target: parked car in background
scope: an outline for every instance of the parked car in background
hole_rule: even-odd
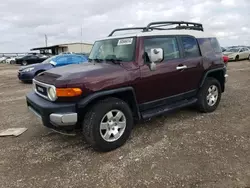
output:
[[[0,63],[5,63],[5,60],[8,58],[6,57],[0,57]]]
[[[224,55],[227,56],[228,56],[229,60],[234,60],[236,61],[244,59],[249,59],[250,57],[250,50],[248,48],[244,47],[240,47],[238,48],[231,48],[223,52]]]
[[[5,61],[5,63],[10,64],[15,64],[16,60],[16,58],[14,57],[8,57]]]
[[[18,74],[18,79],[24,82],[31,82],[34,77],[40,73],[56,67],[65,66],[63,65],[78,64],[88,61],[88,58],[85,56],[73,54],[61,54],[63,55],[59,55],[51,57],[47,59],[41,63],[34,64],[26,66],[23,66],[19,69]]]
[[[24,66],[25,66],[29,64],[41,63],[42,62],[48,58],[48,56],[41,54],[28,54],[20,58],[16,58],[16,64],[20,64]]]

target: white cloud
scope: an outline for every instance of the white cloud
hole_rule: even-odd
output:
[[[80,41],[80,37],[81,25],[83,28],[83,40],[87,42],[93,42],[97,39],[108,35],[113,29],[121,27],[144,26],[151,21],[174,20],[179,20],[201,22],[204,26],[205,31],[213,33],[217,35],[220,42],[223,46],[249,43],[250,35],[248,26],[250,22],[250,0],[239,0],[235,1],[231,0],[178,0],[174,1],[170,0],[136,0],[108,0],[104,1],[96,0],[72,0],[68,1],[54,0],[42,0],[38,1],[30,0],[9,0],[0,2],[0,36],[0,52],[12,52],[29,51],[32,47],[44,46],[44,34],[48,34],[48,40],[49,44],[53,44]]]

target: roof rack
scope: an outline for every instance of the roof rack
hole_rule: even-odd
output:
[[[136,27],[120,28],[113,30],[108,36],[108,37],[112,36],[115,32],[119,31],[134,30],[140,30],[143,32],[148,32],[154,30],[174,30],[187,29],[200,31],[204,31],[203,28],[202,24],[198,23],[191,22],[177,21],[163,21],[159,22],[153,22],[149,23],[146,27]],[[174,26],[172,25],[176,25],[176,27],[168,28],[161,28],[163,27],[170,26]]]
[[[203,27],[202,24],[198,23],[191,22],[177,21],[162,21],[160,22],[152,22],[147,25],[146,30],[146,31],[150,28],[156,28],[168,26],[177,25],[175,28],[165,28],[166,30],[177,29],[187,29],[194,30],[203,31]]]

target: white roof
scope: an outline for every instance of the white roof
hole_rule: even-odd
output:
[[[196,38],[207,38],[214,37],[214,36],[206,32],[199,31],[193,30],[153,30],[155,31],[141,32],[131,34],[119,35],[115,35],[113,36],[100,39],[100,40],[111,39],[119,38],[136,37],[150,36],[173,35],[190,35],[195,37]]]

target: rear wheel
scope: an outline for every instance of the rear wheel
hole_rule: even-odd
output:
[[[127,103],[119,99],[115,98],[107,98],[107,99],[100,101],[93,105],[91,109],[87,113],[83,121],[82,128],[83,134],[87,142],[92,145],[93,148],[102,151],[110,151],[115,149],[121,146],[126,142],[130,135],[132,129],[133,123],[133,118],[132,113]]]
[[[213,78],[207,78],[207,79],[200,90],[198,94],[198,102],[197,104],[200,111],[203,112],[207,113],[208,112],[213,112],[217,107],[220,101],[221,97],[221,86],[217,79]]]
[[[16,61],[12,60],[11,59],[10,64],[14,64],[15,62]]]

